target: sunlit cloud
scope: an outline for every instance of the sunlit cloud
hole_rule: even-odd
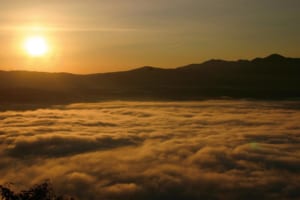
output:
[[[201,102],[117,102],[78,104],[28,111],[8,111],[0,113],[0,127],[1,183],[14,182],[18,186],[28,186],[46,179],[51,179],[58,193],[66,193],[82,199],[219,199],[225,197],[229,199],[292,199],[298,195],[300,187],[299,183],[300,173],[299,128],[300,111],[294,103],[282,102],[214,101],[204,101]]]

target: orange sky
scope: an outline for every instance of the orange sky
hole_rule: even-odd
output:
[[[250,59],[258,56],[262,57],[272,53],[278,53],[293,57],[300,57],[299,47],[300,43],[300,16],[299,12],[300,2],[291,0],[282,1],[278,0],[269,1],[265,0],[260,1],[232,0],[225,1],[221,0],[155,0],[151,1],[145,0],[117,0],[113,1],[105,0],[70,1],[64,0],[42,1],[32,0],[20,1],[22,0],[10,1],[1,1],[0,16],[0,70],[31,70],[57,72],[89,73],[125,70],[146,65],[161,67],[174,67],[192,63],[198,63],[212,58],[229,59]],[[35,35],[43,36],[49,45],[49,52],[43,56],[37,57],[30,56],[23,48],[25,39]]]

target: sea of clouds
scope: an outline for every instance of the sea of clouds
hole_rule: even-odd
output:
[[[100,200],[104,199],[119,200],[163,200],[236,199],[296,199],[300,197],[300,102],[228,101],[174,102],[127,102],[117,101],[113,102],[76,104],[26,111],[0,111],[0,184],[12,182],[17,189],[27,188],[46,179],[50,179],[58,193],[69,194],[80,199]]]

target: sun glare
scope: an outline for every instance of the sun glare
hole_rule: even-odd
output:
[[[33,37],[28,37],[25,41],[25,45],[24,45],[26,52],[30,55],[34,57],[37,57],[45,55],[48,51],[48,45],[44,37],[38,36],[31,36]]]

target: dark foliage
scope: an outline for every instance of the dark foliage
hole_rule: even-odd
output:
[[[1,199],[4,200],[75,200],[74,198],[65,196],[56,196],[51,184],[49,181],[46,181],[42,183],[34,186],[27,190],[24,190],[18,193],[15,192],[11,189],[9,187],[0,185],[0,191]]]

